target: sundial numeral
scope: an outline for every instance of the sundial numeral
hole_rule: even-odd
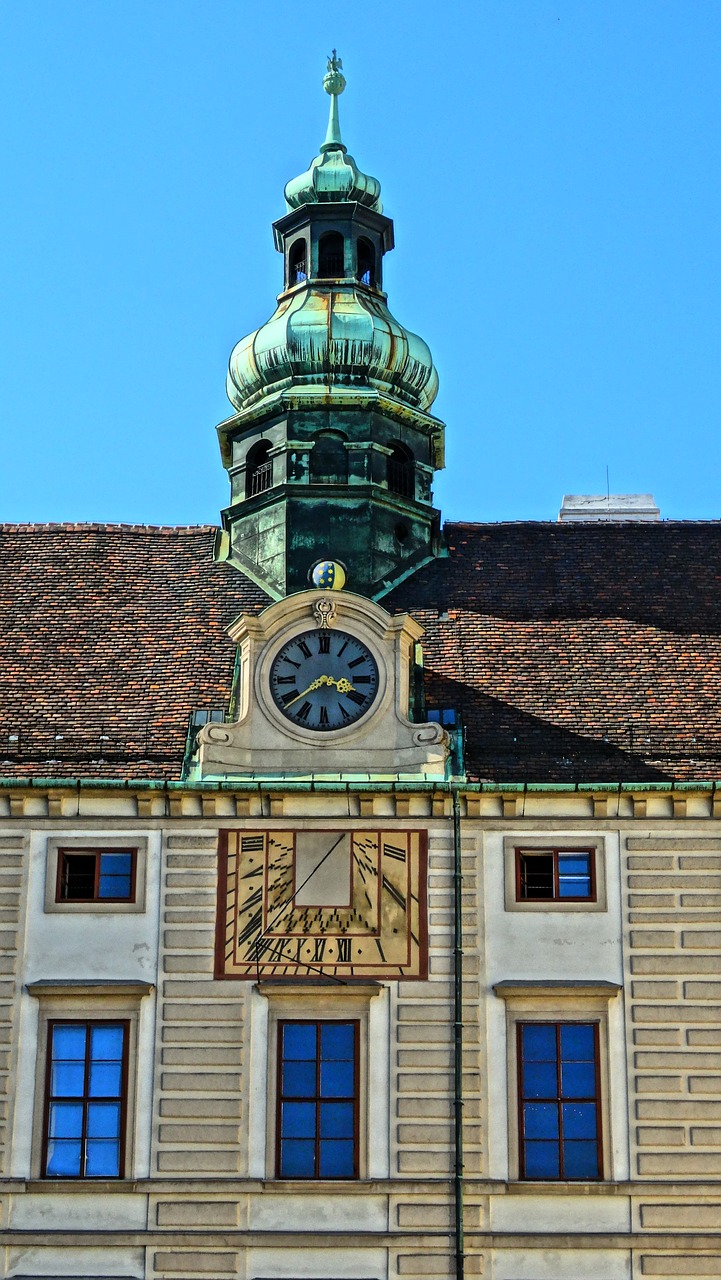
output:
[[[316,938],[314,941],[314,953],[313,958],[314,962],[322,962],[326,946],[326,938]]]
[[[384,854],[388,857],[405,863],[407,855],[406,853],[406,849],[390,845],[384,843],[383,850]]]
[[[352,940],[349,938],[339,938],[336,940],[337,948],[337,958],[339,963],[347,963],[351,961],[351,950]]]
[[[255,835],[251,836],[241,836],[241,853],[259,852],[263,852],[264,848],[264,835]]]

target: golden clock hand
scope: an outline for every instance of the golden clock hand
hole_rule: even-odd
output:
[[[295,697],[288,702],[284,704],[285,710],[306,695],[307,693],[316,689],[327,683],[335,683],[332,678],[326,675],[322,675],[314,681],[305,689]]]
[[[340,679],[332,681],[335,685],[339,693],[356,692],[355,688],[350,681],[345,678],[340,678]]]

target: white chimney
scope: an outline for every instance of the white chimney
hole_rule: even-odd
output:
[[[573,495],[564,495],[558,519],[561,523],[584,522],[639,522],[658,521],[660,517],[660,510],[656,505],[651,494]]]

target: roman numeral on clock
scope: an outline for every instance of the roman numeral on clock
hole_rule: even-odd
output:
[[[318,654],[330,654],[330,636],[327,632],[323,632],[318,637],[319,641]]]
[[[346,695],[350,701],[359,706],[363,705],[366,700],[366,696],[353,690]]]

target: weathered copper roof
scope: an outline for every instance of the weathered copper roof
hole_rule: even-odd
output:
[[[504,781],[625,781],[721,778],[721,523],[665,522],[656,524],[448,524],[449,557],[423,568],[383,602],[390,610],[409,610],[426,628],[424,646],[429,703],[461,711],[467,730],[468,777]],[[224,629],[239,612],[259,610],[267,602],[262,592],[235,570],[213,563],[213,527],[169,528],[101,525],[0,525],[0,775],[17,776],[179,778],[190,711],[227,705],[235,655]]]

